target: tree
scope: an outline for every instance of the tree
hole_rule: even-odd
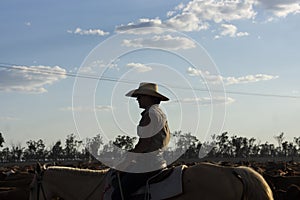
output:
[[[45,150],[45,145],[43,140],[41,139],[39,139],[36,143],[36,156],[37,160],[45,160],[45,156],[46,157],[48,153],[46,149]]]
[[[178,139],[176,143],[177,148],[179,148],[180,152],[185,151],[184,157],[187,158],[193,158],[198,156],[198,153],[200,146],[198,146],[198,143],[199,141],[196,136],[195,136],[190,133],[186,133],[184,134],[180,134]]]
[[[1,162],[8,162],[10,159],[10,151],[8,147],[4,148],[0,153],[0,158]]]
[[[283,141],[285,139],[284,134],[284,132],[281,132],[278,136],[274,136],[274,137],[277,141],[278,143],[278,145],[281,149]]]
[[[61,145],[61,141],[59,139],[52,147],[49,153],[49,158],[57,161],[58,160],[63,158],[63,153],[64,155],[63,148]]]
[[[112,143],[115,145],[120,148],[124,150],[128,150],[126,151],[133,149],[135,140],[137,139],[136,137],[124,136],[118,135],[114,142]]]
[[[65,157],[68,159],[75,159],[79,156],[77,155],[78,151],[77,150],[80,145],[83,142],[81,141],[76,139],[76,135],[72,133],[73,134],[67,135],[67,137],[65,143],[65,147],[64,151],[65,153]]]
[[[298,151],[297,149],[295,150],[299,153],[296,154],[300,155],[300,136],[298,137],[294,137],[294,141],[298,147]]]
[[[228,135],[228,132],[225,132],[220,135],[216,137],[217,142],[216,143],[219,148],[217,154],[223,156],[230,156],[231,146]]]
[[[37,147],[37,142],[33,140],[30,140],[26,142],[27,146],[27,147],[24,152],[24,159],[28,161],[29,160],[34,160],[38,157],[36,157]]]
[[[5,141],[3,137],[1,131],[0,133],[0,147],[3,147],[3,143],[5,143]]]
[[[265,144],[258,145],[260,146],[260,150],[259,152],[261,157],[275,156],[274,155],[275,149],[274,144],[270,144],[267,142],[263,143]]]
[[[91,138],[87,138],[86,141],[86,149],[88,150],[89,154],[89,158],[90,160],[93,156],[96,157],[99,155],[99,151],[100,147],[103,143],[103,139],[101,135],[99,134],[97,134],[97,135]]]
[[[21,159],[23,152],[24,148],[23,146],[22,148],[20,143],[18,144],[14,144],[10,145],[12,146],[12,148],[10,152],[11,161],[16,162],[21,161]]]

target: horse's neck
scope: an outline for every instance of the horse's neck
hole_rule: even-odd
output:
[[[87,194],[91,193],[97,186],[97,190],[102,191],[104,187],[105,183],[105,172],[101,173],[91,172],[86,172],[82,173],[78,172],[75,172],[71,170],[50,170],[45,171],[44,178],[44,183],[48,188],[51,191],[57,195],[64,195],[70,199],[81,199],[79,196],[82,196],[82,200]]]

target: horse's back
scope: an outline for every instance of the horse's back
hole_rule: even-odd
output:
[[[183,194],[177,199],[190,199],[217,200],[221,199],[226,200],[230,200],[241,199],[243,190],[243,185],[241,181],[236,177],[232,174],[232,169],[211,164],[207,163],[199,163],[199,164],[191,166],[184,171],[183,178]]]

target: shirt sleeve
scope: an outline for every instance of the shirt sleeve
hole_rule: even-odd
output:
[[[153,107],[155,108],[150,108],[148,114],[149,114],[150,122],[148,125],[144,126],[139,125],[137,128],[137,133],[139,137],[144,138],[152,137],[153,136],[160,132],[160,131],[164,126],[166,122],[166,118],[164,114],[158,107]]]

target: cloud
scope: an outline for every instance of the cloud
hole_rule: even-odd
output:
[[[78,73],[82,74],[81,73],[89,75],[99,75],[99,74],[103,69],[104,68],[111,68],[118,69],[117,61],[118,63],[119,59],[114,59],[116,60],[112,60],[110,63],[103,61],[105,60],[95,60],[89,63],[85,63],[82,67],[79,68]]]
[[[300,1],[298,0],[257,0],[257,4],[259,5],[266,10],[272,13],[274,16],[279,17],[285,17],[290,14],[295,14],[300,13]]]
[[[139,19],[136,23],[131,22],[126,25],[121,24],[123,25],[116,26],[115,31],[118,33],[124,33],[124,32],[132,34],[143,34],[156,33],[158,34],[163,32],[164,31],[160,28],[167,28],[162,22],[159,18],[151,19],[145,18],[141,18],[143,19]],[[148,29],[143,29],[143,28],[147,28]]]
[[[25,22],[24,24],[27,26],[31,26],[31,22]]]
[[[200,105],[210,105],[214,104],[215,105],[226,104],[230,104],[236,101],[234,99],[230,97],[224,97],[220,96],[220,97],[208,97],[190,98],[183,98],[185,99],[175,101],[175,102],[186,103],[196,103]]]
[[[238,37],[247,36],[250,34],[246,32],[237,32],[237,27],[231,24],[221,24],[222,32],[221,30],[220,35],[215,36],[216,39],[220,38],[221,36]]]
[[[97,111],[109,111],[113,109],[113,107],[112,106],[104,105],[97,105],[96,108]]]
[[[239,84],[250,83],[254,82],[265,81],[275,79],[277,79],[279,76],[268,75],[264,74],[257,74],[255,75],[250,75],[239,77],[224,77],[223,80],[226,85]]]
[[[82,112],[86,112],[103,111],[109,111],[113,109],[113,107],[112,106],[104,105],[96,105],[95,107],[81,106],[73,107],[69,106],[69,107],[60,108],[61,111],[69,111]]]
[[[152,70],[152,68],[144,64],[140,63],[135,63],[131,62],[133,63],[128,63],[126,66],[134,69],[138,72],[142,72],[140,73],[150,71]]]
[[[18,118],[7,116],[3,116],[5,117],[0,117],[0,120],[3,121],[15,121],[20,119]]]
[[[51,85],[54,83],[66,78],[66,70],[58,66],[51,67],[49,66],[13,66],[9,69],[0,70],[0,91],[9,92],[37,93],[43,93],[48,91],[45,88],[46,85]]]
[[[212,21],[216,23],[221,23],[225,21],[229,21],[245,19],[251,19],[255,17],[256,13],[253,9],[253,2],[248,0],[237,0],[233,1],[223,0],[193,0],[188,3],[185,8],[184,8],[182,13],[191,13],[195,14],[198,18],[204,21]]]
[[[167,17],[171,17],[175,15],[177,12],[178,11],[182,10],[185,6],[183,3],[181,3],[175,7],[174,10],[168,11],[167,13]]]
[[[202,71],[202,70],[190,67],[187,70],[188,75],[193,76],[200,76],[204,79],[203,80],[212,84],[219,84],[223,83],[226,85],[240,84],[257,82],[271,80],[279,78],[279,76],[277,76],[262,74],[250,75],[239,77],[224,77],[220,75],[215,75],[211,74],[207,71]]]
[[[168,28],[175,29],[179,31],[194,31],[207,30],[209,27],[211,22],[217,23],[226,22],[234,20],[247,19],[251,19],[255,17],[256,13],[253,9],[253,4],[250,0],[246,1],[231,1],[223,0],[219,1],[213,0],[194,0],[185,5],[181,3],[173,10],[168,12],[167,15],[168,19],[163,21],[159,18],[151,19],[139,19],[136,23],[132,22],[125,25],[121,25],[116,27],[117,32],[123,31],[127,31],[132,29],[141,28],[152,27]],[[139,33],[138,29],[135,33]]]
[[[206,22],[202,21],[193,13],[183,13],[179,15],[177,15],[165,21],[166,26],[170,28],[182,31],[191,32],[189,31],[194,31],[205,30],[209,28],[209,24]]]
[[[193,76],[200,76],[206,81],[212,84],[221,84],[223,80],[223,77],[219,75],[214,75],[207,71],[202,71],[202,70],[191,67],[190,66],[187,70],[188,75]]]
[[[102,30],[98,29],[92,29],[84,30],[80,28],[76,28],[75,31],[68,30],[67,32],[70,33],[82,35],[93,35],[102,36],[109,35],[109,32],[106,32]]]
[[[160,36],[154,36],[151,38],[138,38],[130,40],[123,40],[123,44],[124,46],[133,47],[145,47],[162,48],[171,50],[188,49],[193,48],[197,45],[193,41],[187,38],[183,37],[174,37],[170,35],[164,35]]]
[[[235,21],[248,20],[252,23],[258,16],[262,16],[266,17],[268,22],[275,17],[285,17],[290,14],[296,14],[300,12],[300,0],[192,0],[185,4],[181,3],[172,10],[171,10],[166,13],[167,19],[163,20],[159,18],[151,19],[145,18],[137,20],[137,22],[131,22],[126,25],[121,25],[116,27],[116,32],[123,32],[128,31],[127,33],[141,34],[156,33],[161,33],[166,31],[162,29],[174,29],[178,31],[183,31],[187,32],[196,31],[207,30],[211,27],[220,27],[221,31],[216,37],[224,36],[235,37],[248,36],[249,32],[237,32],[238,28],[231,24]],[[138,28],[152,28],[150,29],[136,29]],[[266,19],[262,20],[266,22]]]

